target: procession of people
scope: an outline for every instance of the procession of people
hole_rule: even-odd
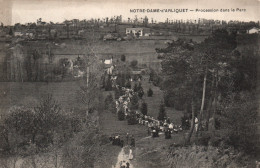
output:
[[[159,137],[160,133],[160,131],[162,135],[164,132],[165,139],[169,139],[172,137],[171,134],[180,132],[182,129],[181,125],[177,125],[172,122],[171,121],[169,117],[164,119],[163,121],[160,121],[152,117],[147,115],[143,115],[142,113],[137,110],[130,110],[129,106],[134,95],[139,93],[134,92],[134,90],[129,88],[123,87],[121,87],[114,82],[114,87],[119,90],[122,95],[115,101],[116,110],[117,116],[120,110],[121,113],[123,111],[124,115],[126,119],[133,118],[133,115],[137,123],[146,127],[147,127],[148,132],[148,136],[150,136],[153,138]],[[135,140],[134,136],[129,134],[130,133],[125,133],[127,134],[120,137],[120,135],[113,136],[113,138],[111,135],[110,140],[111,140],[113,145],[121,146],[123,149],[125,145],[130,147],[129,151],[128,160],[130,161],[134,158],[133,151],[132,151],[135,147]],[[130,168],[130,162],[124,160],[120,162],[120,168]]]

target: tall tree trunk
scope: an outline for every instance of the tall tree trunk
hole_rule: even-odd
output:
[[[213,106],[213,113],[212,117],[213,121],[214,125],[213,123],[213,128],[216,128],[215,123],[215,116],[216,118],[215,114],[216,115],[217,101],[217,94],[218,80],[218,71],[216,72],[215,83],[214,95]]]
[[[190,142],[191,137],[193,133],[195,124],[195,110],[194,97],[194,93],[196,81],[195,80],[191,80],[194,81],[192,88],[192,95],[191,93],[192,98],[191,102],[192,114],[192,118],[190,130],[187,138],[186,139],[185,144],[189,144]]]
[[[205,98],[206,88],[207,74],[208,69],[206,66],[205,75],[204,73],[203,88],[202,99],[201,104],[200,113],[199,117],[198,130],[196,134],[197,136],[199,131],[200,130],[201,130],[202,125],[202,121],[204,117],[203,114],[204,107],[205,103]]]
[[[215,90],[215,78],[213,78],[211,87],[210,96],[211,94],[207,108],[206,124],[206,130],[208,130],[209,120],[212,116],[213,113],[212,110],[213,103]]]
[[[186,137],[186,141],[185,144],[189,144],[190,142],[191,137],[193,133],[195,124],[195,110],[194,99],[193,97],[191,102],[192,114],[192,118],[190,130],[187,139]]]

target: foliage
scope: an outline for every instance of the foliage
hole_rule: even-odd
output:
[[[157,119],[161,121],[162,121],[167,117],[165,109],[165,107],[164,103],[161,103],[160,106],[159,113]]]
[[[124,62],[125,62],[126,58],[126,56],[125,55],[121,55],[121,61]]]
[[[108,76],[105,80],[105,91],[111,91],[112,89],[112,84],[111,77],[109,74]]]
[[[149,78],[149,82],[151,82],[155,85],[153,86],[160,86],[161,84],[162,79],[158,73],[156,72],[154,71],[156,70],[150,69]]]
[[[222,136],[228,144],[236,148],[241,149],[247,152],[254,152],[256,148],[257,142],[257,111],[258,105],[255,98],[253,93],[247,92],[243,92],[238,94],[231,94],[228,98],[224,99],[219,108],[219,111],[221,114],[220,120],[221,128],[225,130],[225,132]]]
[[[182,127],[184,130],[188,130],[190,128],[190,124],[189,120],[190,122],[190,117],[187,116],[189,115],[185,115],[182,117],[181,118]]]
[[[98,156],[102,155],[101,150],[101,146],[100,142],[102,142],[102,140],[100,136],[98,136],[98,132],[96,127],[94,125],[90,124],[90,120],[87,125],[82,125],[83,129],[78,133],[69,141],[66,143],[62,149],[61,155],[62,159],[62,163],[64,167],[94,167],[94,164],[97,160]]]
[[[134,94],[131,101],[131,106],[129,107],[133,110],[137,110],[139,106],[139,102],[138,104],[139,99],[137,94]]]
[[[121,121],[125,119],[125,115],[122,109],[121,108],[118,112],[117,116],[119,121]]]
[[[126,87],[130,89],[131,87],[131,82],[129,81],[126,82]]]
[[[150,87],[148,91],[147,90],[147,95],[148,97],[152,97],[153,95],[153,91]]]
[[[141,106],[141,112],[143,115],[147,115],[147,109],[148,111],[147,104],[148,103],[143,102]]]
[[[138,63],[138,61],[136,60],[134,60],[130,62],[130,66],[133,68],[136,68]]]
[[[127,116],[127,119],[128,125],[134,125],[138,123],[137,119],[135,114],[131,113],[129,113],[131,114]]]
[[[120,95],[120,90],[116,88],[115,89],[115,99],[119,99]]]
[[[108,94],[105,100],[105,109],[110,109],[110,106],[112,106],[114,100],[112,95],[110,92],[109,96]]]
[[[26,147],[31,144],[35,145],[38,151],[43,150],[51,144],[53,143],[55,134],[59,134],[61,138],[58,142],[62,143],[68,140],[72,133],[80,131],[80,125],[79,127],[80,120],[71,116],[69,117],[63,114],[60,105],[55,101],[51,95],[48,95],[42,100],[38,106],[33,109],[26,108],[22,107],[15,107],[10,110],[9,114],[5,117],[4,121],[1,126],[0,134],[1,138],[5,140],[5,144],[4,148],[8,151],[12,151],[13,154],[17,154],[18,151],[25,153],[27,152]]]
[[[135,83],[133,90],[134,92],[138,92],[138,85]]]

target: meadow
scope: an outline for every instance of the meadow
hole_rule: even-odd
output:
[[[1,114],[6,113],[12,106],[16,106],[35,107],[39,103],[42,98],[48,94],[52,94],[54,98],[61,106],[63,110],[72,110],[70,109],[80,110],[84,109],[83,104],[79,101],[77,92],[80,90],[80,81],[72,81],[70,82],[14,82],[0,82],[0,110]]]

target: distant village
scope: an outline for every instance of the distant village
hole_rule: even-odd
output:
[[[12,26],[6,26],[1,23],[0,30],[0,41],[10,41],[11,39],[32,40],[44,40],[67,39],[86,39],[94,33],[96,37],[101,40],[115,40],[119,41],[123,40],[140,39],[147,39],[160,36],[170,36],[174,34],[191,35],[195,35],[202,36],[211,34],[215,29],[224,28],[231,32],[236,32],[239,34],[250,34],[259,33],[259,21],[257,22],[226,21],[220,20],[209,20],[201,18],[197,20],[172,20],[168,18],[163,23],[147,17],[141,18],[136,17],[131,19],[123,20],[122,15],[109,18],[82,20],[77,19],[67,20],[61,23],[46,22],[40,18],[36,22],[24,24],[17,23]]]

